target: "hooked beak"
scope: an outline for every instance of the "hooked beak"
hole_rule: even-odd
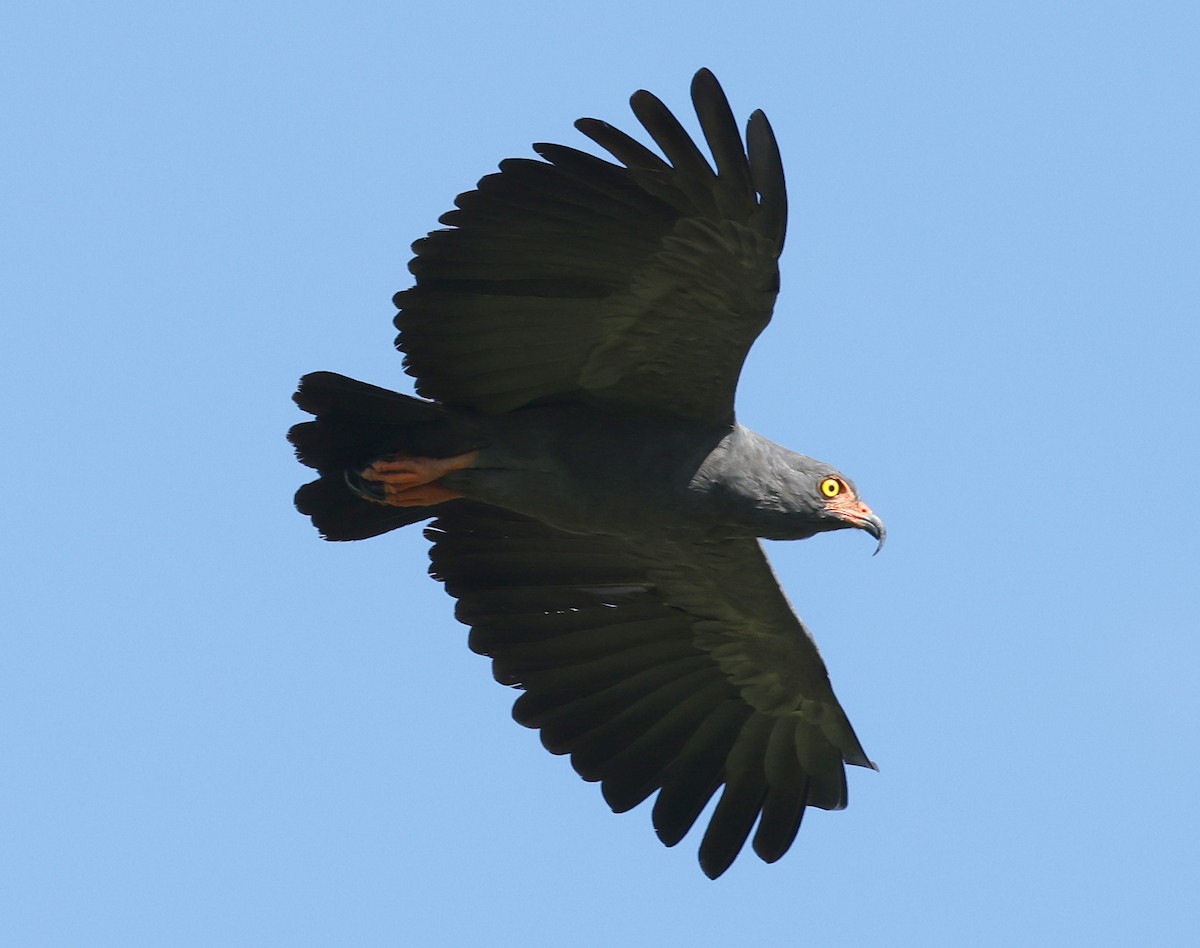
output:
[[[877,555],[883,547],[886,539],[886,528],[881,518],[872,512],[868,510],[866,514],[860,519],[856,526],[864,530],[878,540],[877,547],[872,555]]]
[[[873,555],[877,554],[883,548],[886,537],[886,528],[881,518],[876,515],[866,504],[859,501],[840,505],[837,509],[838,514],[844,521],[852,526],[866,531],[878,541],[877,547]]]

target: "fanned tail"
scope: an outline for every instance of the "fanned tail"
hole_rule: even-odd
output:
[[[294,498],[297,509],[310,517],[325,540],[361,540],[434,516],[435,507],[397,507],[367,501],[350,485],[358,483],[357,472],[385,454],[403,454],[425,457],[450,457],[482,446],[478,427],[466,416],[441,405],[391,391],[330,372],[314,372],[303,377],[293,398],[300,408],[317,416],[315,420],[294,425],[287,435],[302,463],[319,471],[322,477],[301,487]]]

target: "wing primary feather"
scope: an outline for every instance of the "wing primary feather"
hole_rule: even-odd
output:
[[[760,207],[756,217],[756,224],[758,231],[776,243],[778,250],[782,251],[786,236],[787,214],[786,185],[781,155],[775,136],[766,115],[759,109],[750,116],[747,127],[747,151],[752,181],[761,198]]]
[[[692,98],[703,133],[715,160],[718,178],[744,202],[753,202],[753,188],[746,155],[737,124],[724,92],[713,73],[705,68],[695,74],[692,84]]]
[[[665,156],[675,169],[686,177],[705,187],[710,187],[715,173],[695,143],[675,116],[659,98],[646,90],[640,90],[631,97],[630,104],[635,115],[662,150]]]
[[[725,764],[725,788],[710,821],[699,850],[700,867],[710,879],[715,879],[725,872],[738,855],[760,813],[767,791],[764,755],[775,721],[769,716],[756,713],[748,719],[733,745]]]
[[[844,809],[848,801],[848,791],[842,753],[822,732],[816,725],[801,721],[795,729],[795,743],[797,756],[808,777],[807,804],[826,810]]]
[[[722,782],[725,761],[733,743],[752,711],[742,700],[737,698],[722,702],[694,733],[678,756],[663,773],[662,787],[653,807],[652,818],[657,835],[666,846],[674,846],[684,837]]]
[[[621,130],[603,121],[592,118],[581,118],[574,123],[576,129],[614,156],[628,168],[665,173],[671,170],[670,165],[648,148]]]
[[[776,719],[765,753],[765,768],[767,783],[767,792],[762,808],[762,815],[753,840],[753,849],[760,858],[769,863],[780,859],[791,846],[799,830],[804,813],[808,791],[808,777],[800,765],[796,750],[795,735],[797,720],[794,715],[785,715]]]
[[[638,805],[662,785],[662,775],[712,710],[722,702],[736,697],[736,693],[722,676],[715,676],[707,684],[700,686],[664,715],[633,743],[603,764],[602,791],[605,799],[614,812],[624,812]]]

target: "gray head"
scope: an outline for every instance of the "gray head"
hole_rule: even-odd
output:
[[[861,498],[853,482],[835,468],[823,462],[774,446],[769,464],[760,469],[760,476],[756,478],[756,505],[766,530],[758,535],[770,539],[803,539],[822,532],[851,528],[863,529],[878,541],[875,553],[882,549],[886,535],[884,523]]]
[[[882,520],[862,501],[852,481],[830,465],[785,448],[739,425],[709,454],[691,483],[691,489],[719,497],[721,522],[727,526],[764,539],[804,539],[818,533],[847,528],[863,529],[878,540],[876,552],[881,549],[886,533]]]
[[[803,475],[801,481],[805,502],[821,525],[817,532],[849,528],[863,529],[877,540],[876,555],[882,548],[886,538],[886,528],[883,522],[860,497],[852,481],[828,465],[805,458],[813,464]]]

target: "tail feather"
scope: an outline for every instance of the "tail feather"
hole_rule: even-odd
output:
[[[375,422],[389,424],[412,422],[444,417],[448,412],[435,403],[412,397],[331,372],[319,371],[302,376],[293,399],[300,408],[316,416],[351,417],[361,422]]]
[[[361,470],[379,457],[395,453],[429,457],[449,457],[482,447],[479,425],[464,413],[329,372],[315,372],[303,377],[293,399],[299,407],[317,416],[315,420],[294,425],[287,435],[301,463],[320,471],[321,478],[301,487],[295,498],[297,509],[310,516],[323,537],[332,540],[364,539],[433,516],[434,507],[399,508],[366,501],[347,484],[346,473]]]
[[[325,476],[302,486],[295,495],[295,505],[301,513],[309,516],[323,538],[332,541],[344,541],[366,539],[412,523],[422,521],[436,514],[436,509],[431,507],[395,507],[368,501],[353,493],[346,485],[344,479],[333,476]]]
[[[301,462],[324,473],[362,468],[385,453],[404,453],[428,457],[445,457],[464,452],[480,446],[468,418],[434,403],[398,393],[330,372],[315,372],[303,377],[293,399],[299,407],[317,416],[316,420],[295,425],[288,435]]]

